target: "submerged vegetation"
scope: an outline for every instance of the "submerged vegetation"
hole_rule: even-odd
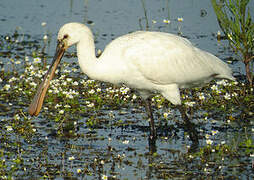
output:
[[[116,87],[109,84],[88,79],[80,70],[77,63],[70,60],[74,54],[66,54],[67,61],[63,62],[49,88],[41,114],[38,118],[33,118],[28,115],[27,109],[40,81],[48,68],[47,61],[52,58],[43,52],[44,46],[28,35],[23,35],[16,32],[11,35],[0,36],[1,47],[0,56],[0,130],[0,179],[14,179],[21,176],[25,178],[37,178],[74,177],[89,179],[119,179],[148,178],[169,179],[173,177],[204,177],[233,178],[250,177],[253,167],[254,144],[253,139],[254,93],[252,87],[246,86],[244,82],[231,82],[224,80],[213,82],[205,87],[188,90],[183,90],[182,95],[183,102],[187,109],[190,116],[199,128],[201,147],[194,153],[188,152],[189,146],[185,139],[189,137],[185,135],[180,124],[181,119],[173,105],[157,94],[152,100],[157,120],[158,133],[157,152],[149,155],[146,141],[149,128],[140,99],[132,90],[124,86]],[[171,145],[177,143],[177,148]]]

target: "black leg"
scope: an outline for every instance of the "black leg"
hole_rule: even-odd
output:
[[[154,120],[152,110],[150,103],[150,99],[146,99],[145,101],[145,105],[146,111],[148,115],[149,121],[150,131],[150,135],[148,139],[149,145],[149,149],[150,153],[152,153],[156,152],[156,141],[157,135],[154,123]]]
[[[150,103],[150,99],[146,99],[145,102],[145,107],[148,115],[150,128],[150,138],[156,138],[156,132],[154,124],[154,120],[152,110]]]
[[[195,124],[190,121],[187,115],[183,106],[182,105],[178,105],[177,107],[181,114],[182,118],[184,121],[184,128],[189,134],[190,138],[193,142],[194,143],[198,144],[199,140],[198,142],[198,133],[196,129],[195,128]]]

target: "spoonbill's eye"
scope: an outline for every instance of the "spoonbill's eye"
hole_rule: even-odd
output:
[[[68,38],[68,34],[65,34],[63,37],[63,39],[67,39]]]

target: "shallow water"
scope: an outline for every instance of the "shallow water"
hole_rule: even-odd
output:
[[[66,114],[68,121],[62,124],[53,119],[47,111],[36,118],[27,117],[26,111],[31,99],[24,98],[22,102],[12,97],[8,100],[2,93],[0,101],[1,105],[0,121],[1,125],[1,152],[0,174],[3,179],[8,176],[16,178],[22,175],[26,178],[48,178],[62,179],[66,178],[87,179],[103,178],[122,179],[182,179],[191,178],[195,179],[214,178],[218,179],[229,178],[235,178],[244,179],[253,178],[253,150],[253,145],[248,146],[245,144],[239,147],[240,142],[245,142],[248,138],[253,140],[253,121],[245,113],[233,114],[237,121],[228,122],[229,112],[216,112],[216,110],[194,109],[192,117],[198,128],[200,144],[194,153],[189,152],[191,142],[181,126],[182,120],[174,107],[169,106],[171,112],[167,121],[163,121],[162,115],[168,108],[155,108],[156,120],[159,135],[156,145],[156,153],[150,155],[148,142],[149,128],[147,119],[142,105],[138,100],[118,107],[105,107],[98,111],[85,113],[81,118],[76,119],[75,114]],[[9,68],[12,66],[7,64],[11,58],[16,59],[18,54],[22,60],[26,54],[31,60],[33,51],[41,51],[43,45],[43,35],[48,34],[50,43],[46,44],[46,55],[52,56],[55,49],[57,31],[65,22],[76,21],[86,23],[92,28],[96,38],[96,45],[98,49],[104,49],[105,45],[113,39],[121,35],[135,30],[146,29],[146,11],[149,28],[147,29],[181,34],[186,37],[197,46],[214,54],[225,60],[229,57],[235,57],[230,50],[226,41],[218,42],[215,35],[219,29],[210,1],[194,0],[167,1],[163,0],[156,1],[150,0],[145,1],[145,10],[142,6],[142,1],[132,0],[119,1],[113,0],[78,0],[74,1],[50,0],[38,1],[29,0],[22,2],[15,0],[1,2],[0,9],[0,33],[3,37],[10,36],[17,28],[19,33],[31,36],[27,37],[18,36],[18,41],[32,41],[33,47],[27,46],[23,49],[3,47],[3,51],[9,51],[8,56],[1,56],[0,61]],[[214,152],[210,153],[206,135],[210,135],[209,139],[213,141]],[[92,127],[88,126],[87,122],[93,116],[99,123]],[[243,70],[240,63],[235,63],[231,66],[238,72]],[[69,76],[84,78],[86,77],[78,72]],[[203,111],[211,113],[207,120],[202,116]],[[65,61],[69,62],[76,59],[66,57]],[[171,20],[169,24],[163,22],[164,19]],[[0,87],[4,88],[5,82],[0,82]],[[40,26],[42,22],[48,23],[45,27]],[[176,18],[183,18],[183,22],[179,22]],[[16,118],[14,114],[20,114],[21,118]],[[214,130],[218,131],[215,135],[211,135]],[[11,125],[15,130],[7,129]],[[73,47],[69,52],[76,52]],[[52,58],[46,58],[49,62]],[[20,111],[25,113],[23,117]],[[234,107],[240,109],[245,107]],[[250,106],[254,104],[250,101]]]

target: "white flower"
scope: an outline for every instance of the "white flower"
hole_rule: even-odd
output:
[[[68,85],[67,84],[67,82],[65,81],[61,84],[64,86]]]
[[[204,100],[205,98],[204,93],[198,93],[199,97],[200,100]]]
[[[59,113],[60,114],[64,114],[64,110],[60,110]]]
[[[163,113],[164,118],[166,119],[168,117],[168,113],[164,112],[166,113]]]
[[[14,117],[15,120],[19,120],[20,118],[19,114],[16,114]]]
[[[57,104],[56,103],[55,108],[61,107],[63,105],[59,104]]]
[[[134,100],[138,97],[134,94],[132,98]]]
[[[94,94],[95,92],[94,88],[93,90],[92,88],[91,90],[87,92],[90,94]]]
[[[91,103],[86,106],[91,108],[94,107],[94,103]]]
[[[221,36],[221,33],[218,29],[217,34],[217,36]]]
[[[209,139],[210,135],[208,134],[206,134],[205,137],[207,139]]]
[[[7,84],[3,87],[3,89],[8,91],[10,88],[10,86],[11,85]]]
[[[79,168],[78,170],[77,168],[77,172],[78,174],[82,172],[83,171]]]
[[[155,24],[158,22],[156,20],[152,20],[152,23]]]
[[[214,142],[212,140],[208,139],[207,138],[206,142],[209,146],[210,145]]]
[[[43,40],[47,40],[48,38],[47,34],[46,36],[45,34],[43,37]]]
[[[94,82],[94,80],[87,80],[87,83],[90,84]]]
[[[127,87],[122,87],[121,86],[120,91],[122,94],[127,94],[130,89]]]
[[[231,98],[230,94],[226,93],[224,96],[225,99],[227,100],[231,99]]]
[[[74,72],[77,72],[79,70],[76,68],[72,68],[73,73]]]
[[[78,85],[78,83],[79,82],[75,81],[71,84],[76,85]]]
[[[188,106],[193,107],[195,103],[196,102],[185,102],[184,104]]]
[[[41,58],[37,57],[35,58],[34,59],[34,64],[38,64],[41,63]]]
[[[68,93],[66,95],[67,98],[72,99],[74,98],[72,94]]]
[[[215,130],[210,131],[212,132],[212,135],[214,135],[218,133],[218,132],[219,131]]]
[[[222,80],[216,82],[216,84],[220,85],[227,86],[228,84],[227,80],[222,79]]]
[[[102,180],[108,180],[108,177],[106,175],[102,175]]]
[[[6,127],[7,131],[12,131],[13,130],[12,126],[8,126],[8,124]]]
[[[130,143],[129,142],[129,140],[125,140],[121,143],[126,144]]]
[[[48,24],[46,22],[42,22],[41,25],[42,26],[46,26]]]
[[[211,88],[212,90],[217,91],[218,89],[219,88],[215,85],[214,84]]]
[[[22,61],[15,61],[15,65],[16,63],[17,65],[22,63],[20,62]]]
[[[37,85],[35,82],[31,82],[30,85],[34,87],[38,86]]]
[[[167,24],[171,23],[170,22],[170,20],[166,19],[164,19],[163,22]]]
[[[72,80],[72,78],[67,78],[67,80],[66,78],[67,82],[71,82]]]
[[[9,83],[13,82],[14,81],[18,79],[14,77],[13,76],[10,80],[9,78]]]
[[[29,61],[29,57],[27,56],[25,56],[25,61],[28,62]]]
[[[183,18],[182,17],[178,17],[177,20],[179,22],[183,22]]]
[[[76,157],[72,156],[68,158],[70,161],[74,160],[75,158]]]

